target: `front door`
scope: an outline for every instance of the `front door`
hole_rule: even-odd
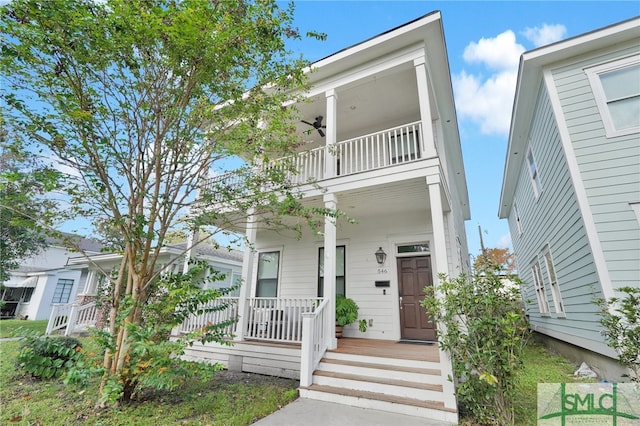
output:
[[[426,309],[419,304],[425,297],[424,287],[433,285],[430,256],[421,256],[417,257],[406,257],[397,259],[400,305],[400,314],[401,338],[411,340],[436,340],[436,331],[434,323],[429,320],[426,313]]]

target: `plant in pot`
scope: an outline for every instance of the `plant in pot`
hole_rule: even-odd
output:
[[[358,305],[351,299],[338,294],[336,301],[336,337],[342,337],[343,327],[349,324],[356,322],[358,317]],[[365,332],[367,327],[366,319],[359,322],[359,328],[361,332]]]

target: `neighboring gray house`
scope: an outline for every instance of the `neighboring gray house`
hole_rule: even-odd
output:
[[[614,365],[615,351],[607,346],[602,335],[595,298],[614,297],[617,288],[624,286],[640,287],[640,17],[524,53],[521,58],[498,217],[508,219],[520,275],[524,282],[523,293],[533,330],[543,335],[559,349],[578,360],[586,360],[607,378],[618,379],[622,370]]]

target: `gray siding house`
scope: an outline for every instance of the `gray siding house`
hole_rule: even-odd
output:
[[[524,282],[523,293],[532,328],[558,349],[577,360],[588,362],[605,377],[618,380],[622,371],[613,361],[617,354],[607,346],[601,332],[596,298],[611,298],[621,286],[640,287],[640,17],[524,53],[521,57],[498,216],[508,219],[520,275]]]

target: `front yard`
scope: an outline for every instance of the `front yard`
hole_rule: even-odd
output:
[[[297,398],[297,381],[254,374],[223,371],[205,383],[194,381],[172,393],[155,392],[145,393],[132,404],[94,411],[95,397],[90,387],[65,386],[61,380],[37,380],[23,374],[15,368],[14,362],[20,342],[16,341],[1,341],[0,346],[0,424],[33,425],[62,425],[71,424],[110,425],[131,424],[133,418],[136,425],[177,424],[188,425],[248,425],[274,411]],[[534,342],[527,347],[524,358],[525,370],[519,375],[518,386],[520,396],[516,402],[516,425],[536,425],[536,388],[538,382],[572,382],[574,367],[561,357],[551,354]],[[87,353],[98,352],[97,345],[89,338],[82,338],[83,346]]]

